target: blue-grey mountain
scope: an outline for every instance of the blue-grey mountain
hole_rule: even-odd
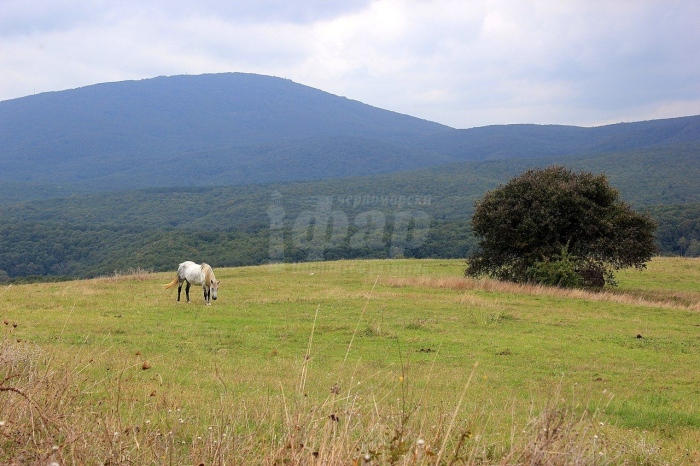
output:
[[[512,125],[457,129],[363,104],[283,79],[251,74],[233,73],[194,76],[179,76],[101,84],[71,90],[41,94],[0,102],[0,186],[20,188],[28,195],[40,197],[60,192],[117,190],[148,187],[224,185],[322,179],[392,173],[465,161],[595,154],[700,141],[700,116],[586,128],[554,125]]]

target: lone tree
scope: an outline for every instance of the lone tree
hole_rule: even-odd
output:
[[[619,192],[610,186],[605,175],[596,175],[587,172],[575,173],[563,167],[554,166],[544,169],[530,170],[510,180],[507,184],[489,192],[476,203],[471,222],[473,230],[479,239],[480,250],[470,257],[465,274],[469,276],[484,276],[518,282],[529,282],[568,287],[601,287],[606,284],[615,285],[613,272],[626,267],[645,268],[645,264],[656,250],[654,239],[655,223],[648,215],[638,213],[619,199]]]

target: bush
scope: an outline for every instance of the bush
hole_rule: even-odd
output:
[[[561,257],[555,260],[546,260],[536,262],[530,269],[531,280],[539,284],[569,288],[574,288],[582,286],[583,281],[578,269],[576,262],[572,259],[566,250],[563,250]]]

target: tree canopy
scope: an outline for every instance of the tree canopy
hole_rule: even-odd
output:
[[[586,172],[576,173],[559,165],[542,169],[530,170],[512,179],[506,184],[489,192],[476,203],[471,222],[473,231],[479,239],[479,250],[470,257],[466,271],[467,276],[486,276],[519,282],[533,282],[563,286],[602,286],[606,283],[614,285],[614,271],[629,267],[643,268],[656,249],[654,239],[655,223],[648,215],[635,212],[629,205],[620,200],[619,192],[608,184],[607,177]]]

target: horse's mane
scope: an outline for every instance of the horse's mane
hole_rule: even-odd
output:
[[[207,264],[202,262],[201,267],[201,268],[204,274],[205,274],[204,281],[205,284],[210,285],[215,278],[213,271],[213,269]]]

